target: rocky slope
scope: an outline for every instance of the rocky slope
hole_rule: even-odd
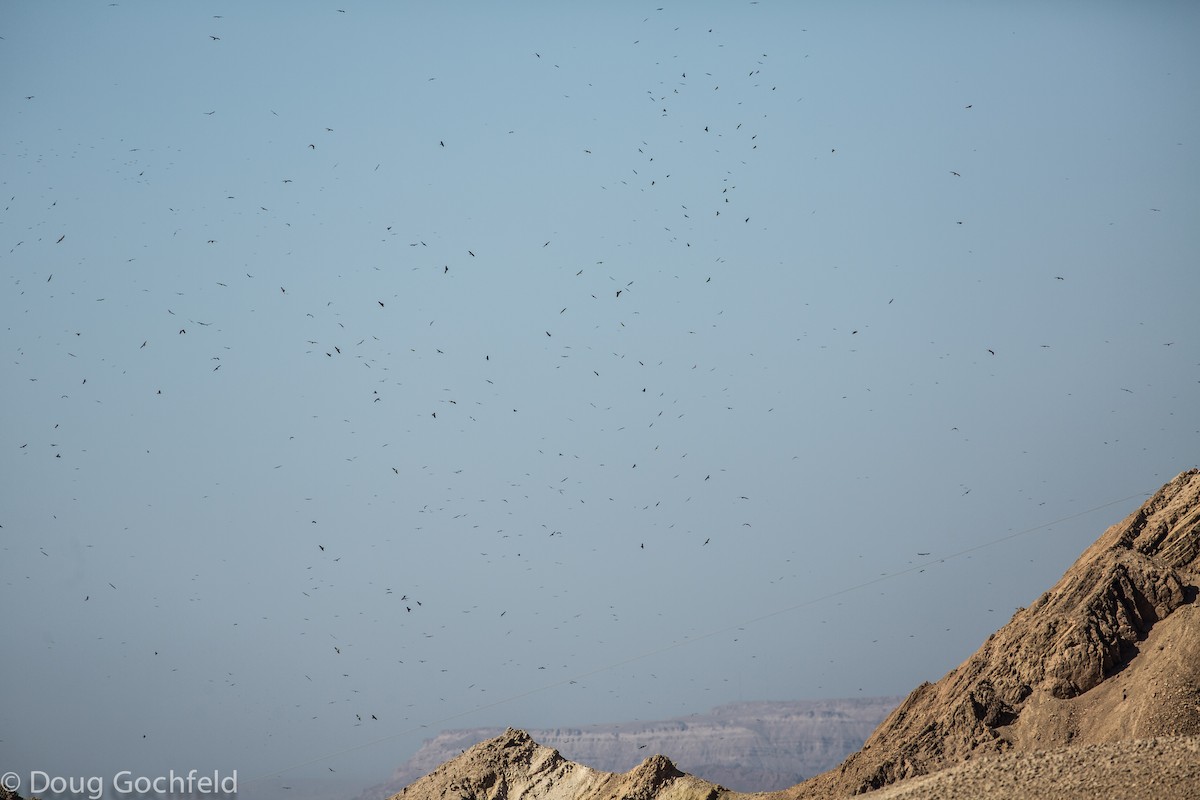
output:
[[[555,750],[538,744],[524,731],[509,729],[498,737],[478,744],[394,796],[394,800],[425,800],[430,797],[463,800],[648,800],[716,800],[728,792],[718,786],[681,772],[664,755],[651,756],[632,770],[623,774],[599,771],[567,760]]]
[[[863,792],[942,769],[982,754],[1174,735],[1200,735],[1200,609],[1195,605],[1200,575],[1200,471],[1192,470],[1175,477],[1131,516],[1108,529],[1075,563],[1057,584],[1028,608],[1020,610],[970,658],[935,684],[921,684],[881,725],[860,750],[838,768],[798,787],[790,796],[815,797]]]
[[[532,729],[527,732],[539,743],[560,751],[567,758],[601,771],[624,772],[641,762],[648,753],[666,753],[681,770],[711,782],[744,791],[780,790],[833,767],[858,748],[903,697],[886,697],[776,702],[744,702],[720,706],[707,713],[666,720],[566,728]],[[425,742],[421,749],[394,773],[389,783],[365,791],[359,800],[380,800],[397,792],[476,743],[503,733],[502,727],[445,731]]]
[[[762,800],[845,797],[897,785],[879,797],[1066,797],[1146,797],[1152,788],[1147,775],[1190,776],[1200,771],[1200,577],[1200,471],[1190,470],[1173,479],[1133,514],[1112,527],[1088,548],[1055,586],[988,639],[975,654],[936,683],[919,685],[881,724],[862,747],[836,768],[784,791],[756,796]],[[628,774],[603,773],[568,762],[556,751],[535,745],[527,735],[512,731],[470,750],[396,796],[408,800],[588,800],[606,798],[733,798],[732,791],[680,774],[666,758],[649,759]],[[1172,781],[1153,788],[1165,798],[1200,798],[1200,783]],[[1014,791],[993,777],[1006,771],[1024,776]],[[961,791],[937,780],[975,780]]]

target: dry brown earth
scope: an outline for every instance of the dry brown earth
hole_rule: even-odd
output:
[[[977,759],[930,775],[911,779],[867,795],[872,800],[1194,800],[1200,796],[1200,737],[1174,737],[1072,747],[1046,751],[1014,752]]]

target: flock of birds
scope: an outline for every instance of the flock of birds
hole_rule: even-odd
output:
[[[715,579],[775,516],[768,501],[787,490],[760,484],[763,473],[801,458],[785,443],[755,471],[716,460],[737,450],[739,430],[758,444],[778,407],[795,408],[793,377],[755,373],[756,341],[733,329],[756,322],[757,310],[734,307],[752,297],[753,266],[738,262],[791,213],[754,194],[764,174],[791,164],[792,131],[780,125],[798,101],[794,79],[763,52],[723,53],[719,32],[661,27],[631,39],[632,58],[657,70],[647,86],[617,102],[640,127],[583,137],[569,124],[544,134],[514,112],[469,131],[437,130],[426,120],[403,155],[367,145],[366,118],[317,120],[295,108],[202,105],[177,124],[194,135],[186,148],[133,138],[99,144],[118,162],[91,187],[49,186],[8,199],[5,215],[34,221],[6,250],[17,316],[8,321],[9,384],[22,383],[17,467],[48,478],[42,458],[70,463],[75,525],[100,501],[79,487],[92,481],[108,488],[113,468],[144,477],[160,493],[180,481],[186,513],[230,527],[215,540],[240,551],[242,538],[260,536],[274,549],[300,542],[300,556],[195,556],[187,581],[149,601],[172,612],[212,601],[212,581],[246,581],[293,604],[282,608],[255,596],[243,614],[222,605],[221,624],[296,632],[291,678],[318,684],[322,703],[295,703],[312,722],[378,726],[379,734],[430,723],[430,699],[446,712],[494,701],[487,677],[463,655],[483,640],[490,671],[549,686],[585,684],[581,675],[640,616],[670,622],[666,610],[639,607],[685,548],[697,573]],[[571,85],[585,69],[563,50],[526,52],[516,72],[554,99],[547,118],[588,117],[597,87]],[[764,333],[816,348],[854,348],[872,325],[863,315],[820,333],[779,311],[778,298],[762,297]],[[531,168],[530,185],[497,213],[503,232],[473,220],[472,183],[504,181]],[[594,567],[618,585],[602,610],[579,607],[572,593]],[[76,588],[92,608],[98,591],[140,591],[129,573],[122,582],[88,571]],[[774,582],[792,581],[805,570],[796,547],[758,564]],[[241,46],[236,20],[214,14],[212,33],[196,33],[213,51]],[[107,508],[92,547],[110,553],[123,547],[122,514]],[[176,650],[171,671],[188,670],[170,637],[141,631],[136,644],[155,655]],[[109,191],[148,212],[156,229],[103,207]],[[838,142],[823,142],[805,155],[827,173],[840,157]],[[402,94],[427,101],[436,76],[411,77]],[[67,557],[63,539],[31,537],[45,558]],[[690,59],[664,56],[672,35],[690,37]],[[107,236],[95,225],[71,225],[93,211],[120,226]],[[355,532],[338,518],[358,503],[368,523]],[[242,696],[238,656],[220,682]],[[29,142],[23,164],[35,174],[46,155]],[[172,512],[153,510],[130,526],[163,524]],[[25,96],[27,115],[53,99],[41,91]],[[244,130],[259,139],[220,161]],[[577,197],[542,196],[561,184],[565,173]],[[971,180],[953,163],[940,174],[947,183]],[[407,637],[399,646],[366,641],[386,633]],[[872,313],[886,314],[897,297],[882,295]],[[998,344],[980,342],[979,356],[996,359]],[[258,494],[283,508],[269,512],[257,507]],[[472,174],[489,159],[496,176]],[[129,488],[126,500],[156,505]],[[413,690],[381,688],[392,677]]]

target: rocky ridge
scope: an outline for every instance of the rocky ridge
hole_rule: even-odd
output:
[[[436,797],[457,800],[650,800],[715,800],[727,792],[721,787],[683,773],[664,755],[651,756],[626,774],[603,772],[566,760],[557,750],[537,744],[525,731],[509,729],[499,736],[478,744],[394,796],[394,800],[413,800]]]

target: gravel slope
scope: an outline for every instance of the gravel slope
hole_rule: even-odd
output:
[[[1151,800],[1197,800],[1200,796],[1200,737],[1171,737],[982,757],[934,774],[908,780],[889,788],[863,795],[871,800]]]

